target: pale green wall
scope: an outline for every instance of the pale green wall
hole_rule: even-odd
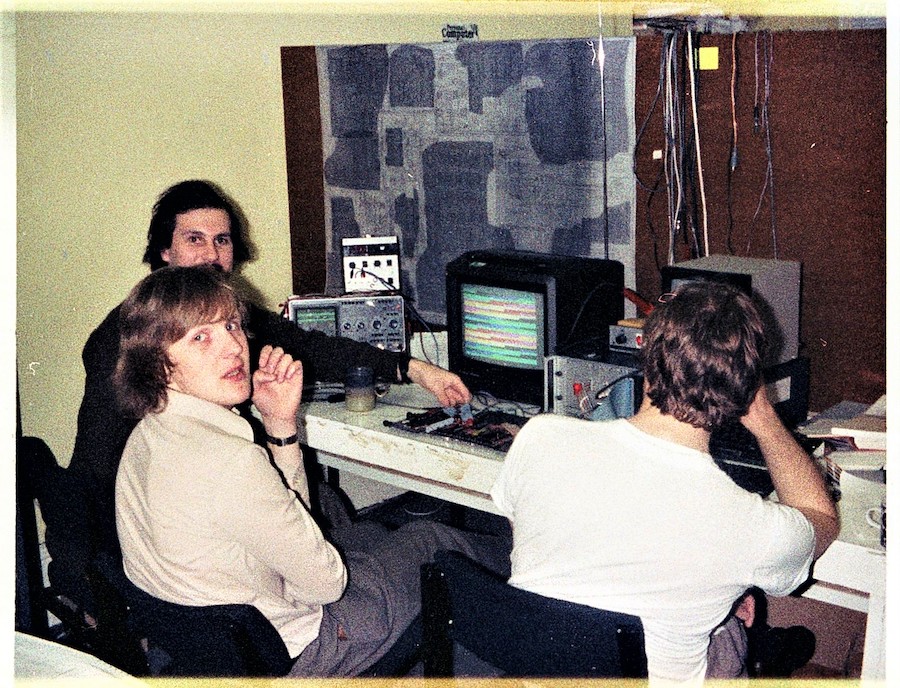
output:
[[[599,31],[594,3],[550,2],[548,14],[534,13],[535,3],[523,3],[521,13],[510,9],[515,3],[465,2],[465,13],[443,13],[424,0],[420,3],[380,3],[381,9],[359,14],[311,9],[288,13],[216,14],[142,12],[137,14],[21,12],[15,15],[17,143],[17,367],[24,433],[43,437],[65,465],[71,453],[84,378],[79,353],[89,333],[147,271],[140,261],[151,204],[165,186],[185,178],[212,178],[239,201],[249,220],[260,259],[244,268],[244,275],[260,289],[273,307],[291,291],[285,160],[279,47],[289,45],[382,42],[438,42],[445,23],[478,22],[481,39],[592,36]],[[408,6],[419,6],[428,14],[410,15]]]

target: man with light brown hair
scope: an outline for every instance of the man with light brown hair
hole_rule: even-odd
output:
[[[413,521],[393,531],[372,522],[353,522],[324,534],[310,513],[310,494],[295,423],[303,385],[303,365],[279,347],[263,346],[254,371],[243,326],[245,310],[223,277],[210,269],[165,267],[153,272],[135,287],[121,308],[121,347],[112,383],[123,414],[138,421],[126,444],[116,478],[116,521],[125,573],[134,584],[155,597],[183,605],[251,604],[264,614],[279,633],[293,661],[292,677],[341,677],[358,675],[379,660],[408,628],[421,609],[420,568],[440,549],[457,550],[499,571],[508,566],[508,544],[503,538],[467,533],[433,521]],[[233,409],[250,398],[264,426],[266,449],[255,443],[250,424]]]

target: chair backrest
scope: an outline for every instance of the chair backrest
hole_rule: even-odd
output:
[[[642,623],[637,616],[606,611],[543,596],[516,588],[458,552],[438,552],[434,563],[423,566],[423,601],[424,669],[426,677],[453,676],[453,643],[459,644],[508,676],[527,677],[646,677],[646,664]]]
[[[106,600],[96,600],[90,578],[90,569],[96,550],[91,534],[81,480],[71,469],[59,466],[53,453],[44,441],[35,437],[24,436],[17,439],[16,471],[17,487],[17,531],[21,521],[23,569],[27,573],[29,613],[26,617],[17,605],[17,629],[63,643],[95,656],[130,674],[145,676],[148,672],[146,658],[138,638],[129,638],[115,632],[115,623],[109,623],[101,608],[108,607]],[[35,499],[39,505],[45,528],[44,535],[46,548],[51,558],[47,570],[50,586],[45,586],[41,569],[41,555],[36,526]],[[48,625],[48,612],[61,623]],[[21,587],[17,579],[17,594]]]
[[[40,438],[22,437],[17,440],[16,472],[17,522],[17,629],[49,638],[55,637],[47,622],[47,611],[62,621],[63,629],[57,633],[69,643],[133,675],[234,676],[281,676],[289,670],[291,661],[280,635],[264,615],[251,605],[182,606],[159,600],[133,585],[123,571],[119,554],[98,548],[85,495],[86,486],[79,474],[59,466],[50,448]],[[38,501],[45,526],[46,546],[51,557],[48,573],[52,587],[43,587],[34,500]],[[146,638],[167,657],[162,665],[148,660],[141,641]]]
[[[43,441],[32,437],[21,437],[17,439],[16,458],[16,578],[15,630],[45,637],[49,635],[48,617],[44,602],[46,591],[43,580],[40,545],[35,504],[37,493],[36,485],[45,480],[45,472],[56,469],[57,465],[51,451]]]
[[[196,676],[219,677],[244,676],[284,676],[291,666],[291,659],[283,641],[271,622],[254,606],[245,604],[228,604],[204,606],[187,606],[164,601],[141,590],[128,579],[119,560],[106,553],[101,553],[95,562],[94,579],[96,585],[104,590],[97,597],[108,600],[113,596],[111,590],[118,594],[125,609],[128,631],[148,640],[150,646],[163,652],[170,660],[152,672],[164,676]],[[108,609],[105,617],[109,618],[113,615]]]

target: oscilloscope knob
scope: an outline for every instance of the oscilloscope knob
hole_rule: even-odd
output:
[[[374,320],[372,323],[372,328],[375,330],[380,330],[382,326],[382,324],[380,320]]]

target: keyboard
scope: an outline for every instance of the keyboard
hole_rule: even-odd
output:
[[[754,436],[739,422],[733,422],[716,429],[710,434],[709,451],[718,466],[737,484],[744,489],[765,496],[771,493],[774,488],[760,448]]]
[[[709,451],[716,463],[737,484],[745,489],[763,496],[769,495],[774,489],[765,461],[758,443],[752,433],[737,420],[718,428],[710,434]],[[820,442],[806,437],[799,433],[791,432],[804,451],[811,454]]]
[[[505,453],[509,448],[518,430],[528,421],[529,417],[523,416],[492,408],[486,408],[471,413],[446,410],[436,406],[419,412],[408,412],[403,420],[395,421],[384,421],[384,426],[408,432],[443,437],[467,444],[483,447]]]

